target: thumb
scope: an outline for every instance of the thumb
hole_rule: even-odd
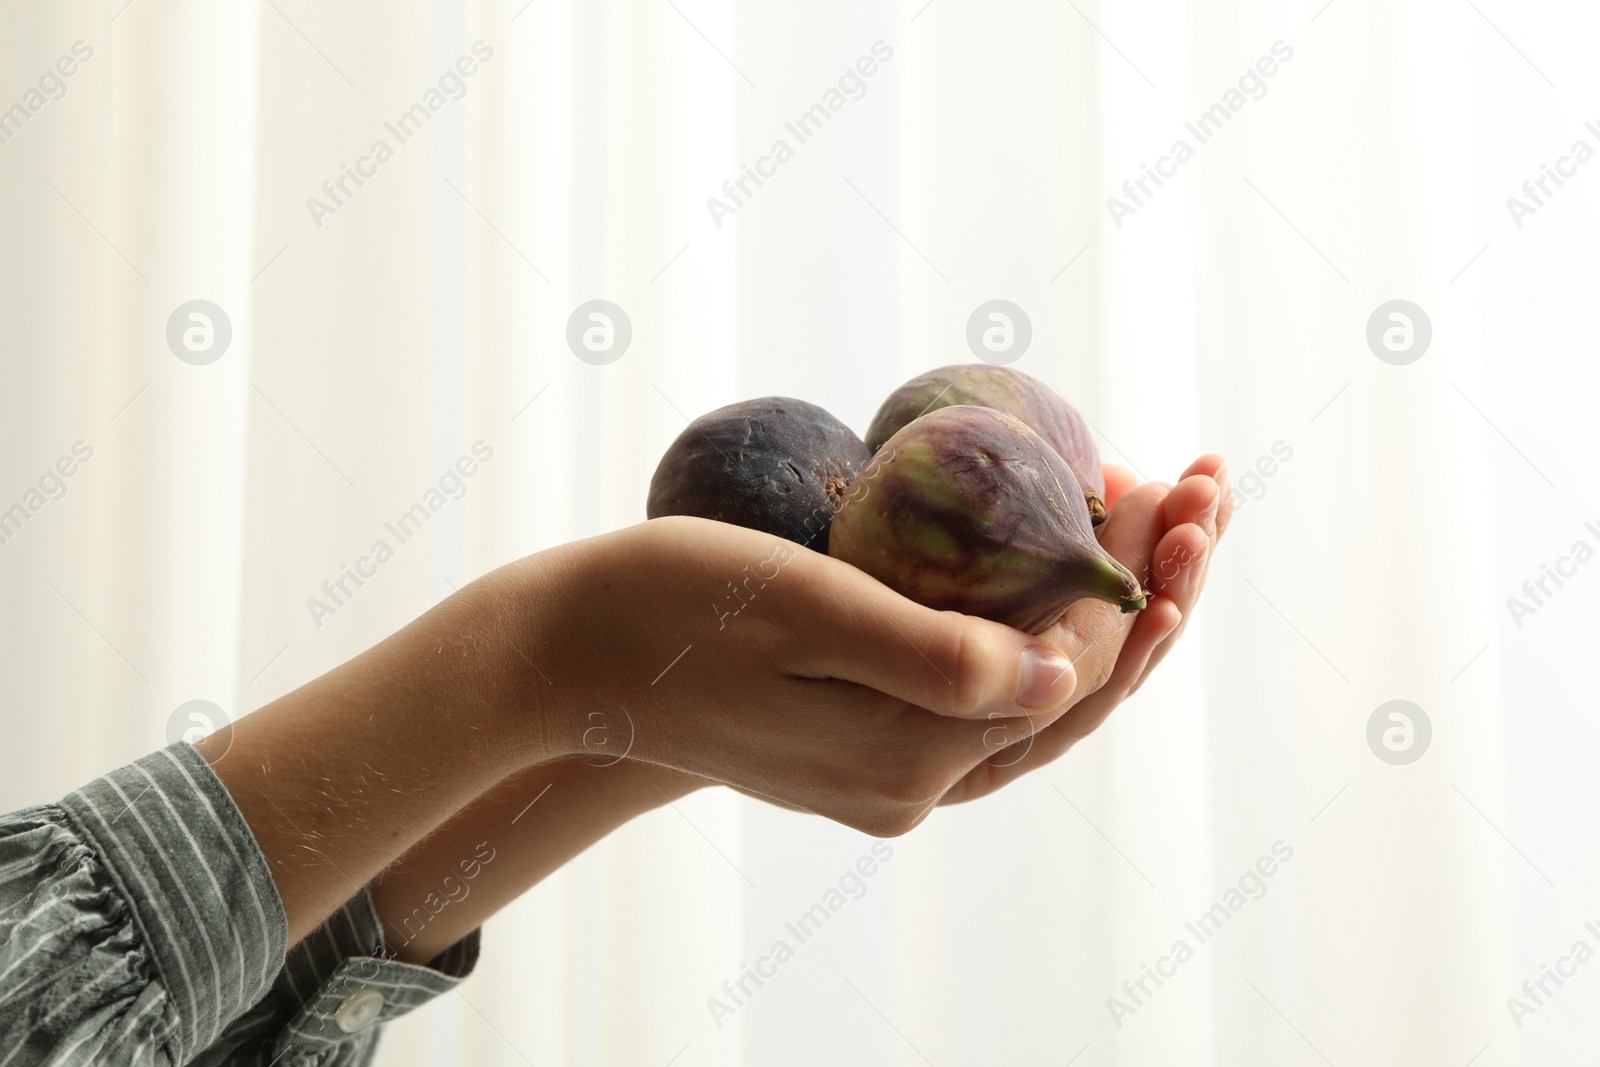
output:
[[[852,681],[942,715],[975,719],[1051,710],[1068,700],[1078,680],[1071,661],[1046,640],[989,620],[921,606],[846,563],[828,560],[808,606],[814,630],[806,673]]]

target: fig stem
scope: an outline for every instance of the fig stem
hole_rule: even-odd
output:
[[[1087,489],[1084,494],[1092,525],[1097,527],[1104,522],[1108,514],[1106,506],[1099,493],[1092,489]]]

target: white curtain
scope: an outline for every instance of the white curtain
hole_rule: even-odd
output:
[[[45,801],[166,742],[174,709],[197,698],[239,716],[358,653],[478,574],[525,553],[641,520],[648,476],[686,418],[737,399],[777,393],[817,401],[862,432],[881,397],[914,372],[970,358],[965,323],[980,302],[1006,298],[1029,315],[1033,342],[1015,366],[1051,380],[1094,420],[1107,458],[1167,481],[1204,450],[1228,454],[1243,503],[1191,632],[1148,687],[1067,757],[988,800],[934,815],[732,1016],[707,1009],[874,845],[861,834],[713,791],[638,820],[489,923],[481,969],[462,989],[393,1026],[382,1064],[1480,1064],[1557,1063],[1588,1051],[1600,977],[1576,942],[1600,949],[1592,674],[1600,505],[1593,475],[1595,207],[1600,175],[1573,142],[1597,149],[1591,8],[1472,2],[1133,5],[1075,2],[758,5],[712,0],[365,5],[110,0],[0,10],[0,107],[24,107],[0,132],[0,322],[5,330],[0,506],[28,512],[0,545],[5,704],[0,809]],[[331,615],[307,604],[478,440],[494,450],[464,491]],[[573,309],[600,298],[626,309],[632,344],[606,366],[576,359],[564,336]],[[232,342],[209,364],[180,361],[166,339],[173,311],[196,299],[223,309]],[[1380,359],[1367,339],[1373,311],[1393,299],[1420,306],[1432,328],[1426,351]],[[844,101],[804,144],[786,128],[833,89]],[[730,196],[746,165],[769,176]]]

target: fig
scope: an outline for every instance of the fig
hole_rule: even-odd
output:
[[[766,397],[725,406],[695,419],[668,447],[653,475],[647,498],[647,517],[691,515],[727,522],[784,537],[826,554],[830,527],[846,488],[871,459],[871,453],[853,431],[821,407],[789,397]]]
[[[996,409],[969,405],[939,407],[911,421],[887,440],[851,486],[831,528],[829,554],[859,568],[911,599],[933,608],[958,610],[1037,634],[1056,622],[1070,604],[1083,597],[1096,597],[1129,612],[1145,608],[1147,595],[1134,575],[1104,550],[1095,538],[1085,498],[1071,468],[1048,442],[1017,418]]]
[[[1024,423],[1047,441],[1068,464],[1083,490],[1093,525],[1098,525],[1106,517],[1104,477],[1099,453],[1086,419],[1048,384],[1011,367],[983,364],[959,364],[933,370],[908,381],[893,392],[879,409],[867,431],[866,445],[875,452],[900,429],[927,412],[951,405],[975,405],[1003,411]]]

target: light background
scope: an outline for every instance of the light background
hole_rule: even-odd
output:
[[[1,810],[48,800],[165,743],[168,716],[191,698],[244,714],[368,647],[473,577],[520,555],[640,520],[654,462],[688,417],[738,399],[780,393],[819,402],[861,432],[883,396],[913,373],[966,359],[965,321],[981,301],[1004,297],[1027,310],[1035,338],[1016,366],[1052,381],[1093,419],[1106,457],[1169,481],[1202,451],[1226,452],[1237,478],[1281,442],[1293,456],[1250,484],[1191,633],[1149,686],[1066,758],[984,802],[938,812],[749,1005],[717,1027],[705,1005],[870,847],[861,834],[711,790],[629,825],[490,923],[477,976],[390,1030],[381,1064],[1425,1064],[1493,1066],[1571,1061],[1592,1051],[1600,964],[1586,965],[1519,1028],[1505,1003],[1600,920],[1592,563],[1517,625],[1506,602],[1581,539],[1600,548],[1594,454],[1597,164],[1585,166],[1519,227],[1505,204],[1600,119],[1592,7],[1479,0],[1129,5],[1038,2],[762,5],[688,1],[339,4],[76,1],[0,9],[0,107],[10,107],[79,39],[94,55],[0,152],[0,509],[13,505],[80,439],[94,456],[0,551]],[[305,603],[479,439],[495,457],[348,605],[316,626]],[[717,227],[704,203],[881,39],[895,55],[747,204]],[[316,225],[306,204],[480,38],[494,58],[346,204]],[[1279,40],[1294,56],[1145,206],[1116,225],[1106,203]],[[1134,1014],[1115,1020],[1107,1005],[1280,839],[1294,857]],[[593,297],[625,307],[635,336],[617,363],[592,367],[565,347],[566,317]],[[226,355],[204,367],[178,361],[164,341],[172,310],[197,297],[222,306],[235,332]],[[1434,339],[1411,365],[1380,362],[1364,340],[1369,315],[1396,297],[1426,309]],[[1367,747],[1367,719],[1391,698],[1424,708],[1434,739],[1419,762],[1391,767]]]

